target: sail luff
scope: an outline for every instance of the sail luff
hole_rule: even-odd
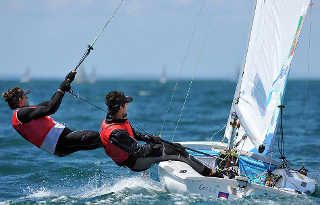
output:
[[[235,92],[234,95],[232,105],[230,111],[229,116],[226,127],[224,136],[228,139],[230,139],[233,132],[233,127],[231,126],[232,120],[233,122],[232,114],[235,113],[234,105],[238,100],[240,93],[240,89],[242,81],[242,78],[244,70],[245,60],[244,61],[242,66],[240,70],[238,79]],[[250,34],[247,41],[247,45],[245,54],[245,58],[246,59],[248,49],[251,35]],[[251,24],[249,33],[251,33],[253,24],[254,14],[255,12],[253,12]],[[254,11],[256,10],[257,3],[255,3]]]

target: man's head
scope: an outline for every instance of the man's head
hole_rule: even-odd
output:
[[[133,100],[133,98],[128,96],[126,96],[120,91],[110,91],[106,96],[105,102],[108,107],[108,112],[113,116],[115,116],[120,110],[122,113],[122,114],[121,118],[126,117],[127,113],[126,111],[127,107],[126,104],[132,102]]]
[[[12,110],[16,109],[16,108],[28,106],[28,100],[27,102],[28,97],[26,95],[30,93],[30,90],[22,90],[22,89],[18,87],[13,87],[15,88],[9,89],[7,93],[2,93],[3,98],[5,98],[5,100],[8,104]]]

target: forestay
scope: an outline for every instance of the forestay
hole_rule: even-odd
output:
[[[251,142],[248,139],[245,146],[247,150],[255,151],[260,145],[264,145],[267,149],[262,153],[265,154],[272,149],[272,144],[278,122],[279,110],[278,105],[282,104],[283,97],[290,66],[301,29],[310,1],[308,0],[257,0],[247,51],[246,58],[241,71],[233,103],[230,114],[236,112],[242,126],[239,130],[248,135]],[[232,128],[230,125],[231,117],[229,117],[228,127],[226,129],[226,136],[230,138]]]

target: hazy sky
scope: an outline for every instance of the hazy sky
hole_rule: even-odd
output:
[[[95,44],[94,49],[82,65],[87,74],[95,67],[98,78],[160,78],[163,68],[167,68],[167,77],[175,79],[182,68],[181,77],[190,78],[197,67],[195,78],[236,78],[238,70],[243,62],[254,5],[254,0],[127,0],[120,8]],[[20,78],[29,66],[32,78],[62,78],[77,65],[88,45],[92,43],[122,0],[47,0],[43,1],[35,0],[0,0],[0,40],[1,44],[0,55],[0,78],[6,78],[11,77]],[[320,2],[316,1],[312,7],[310,62],[310,70],[308,75],[308,47],[310,28],[310,7],[292,64],[291,78],[304,78],[308,76],[312,78],[320,78],[319,48],[320,42]],[[209,23],[213,11],[212,19]]]

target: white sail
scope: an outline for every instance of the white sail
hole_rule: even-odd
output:
[[[80,66],[77,71],[77,74],[75,80],[76,83],[79,84],[83,83],[87,81],[87,76],[85,72],[85,70],[83,66]]]
[[[162,71],[162,76],[161,76],[159,81],[160,81],[161,84],[165,84],[167,81],[167,70],[166,66],[163,66]]]
[[[252,142],[246,139],[246,149],[257,148],[262,144],[267,148],[264,152],[264,154],[273,147],[271,146],[278,122],[279,110],[277,106],[281,104],[292,59],[302,26],[310,1],[308,0],[257,0],[247,51],[246,58],[239,79],[232,108],[230,113],[235,112],[240,120],[241,125],[240,132],[242,132],[239,136],[246,134]],[[226,132],[226,136],[230,139],[231,129],[230,123],[231,119],[229,116],[228,125]]]
[[[28,83],[30,80],[30,74],[31,70],[28,66],[24,74],[20,79],[20,82],[23,83]]]

